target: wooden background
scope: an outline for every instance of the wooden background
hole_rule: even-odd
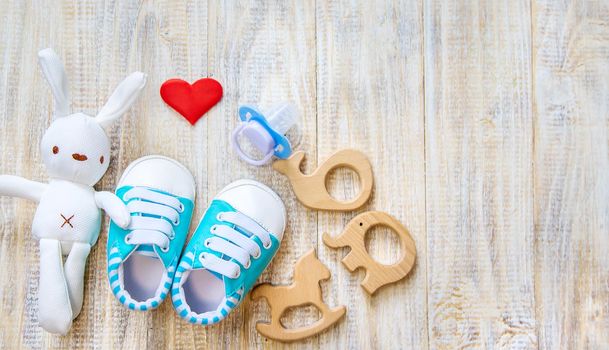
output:
[[[328,332],[287,347],[353,349],[458,349],[467,348],[560,349],[605,348],[609,341],[609,1],[524,0],[478,1],[410,0],[382,1],[91,1],[2,1],[0,16],[0,171],[46,182],[37,144],[50,121],[53,98],[36,64],[36,51],[51,45],[64,59],[71,83],[73,110],[96,113],[118,82],[133,70],[145,71],[150,79],[141,99],[112,130],[112,165],[96,189],[112,190],[126,165],[142,155],[161,154],[181,160],[195,175],[198,189],[194,228],[209,201],[225,184],[240,178],[256,178],[277,190],[289,208],[289,225],[279,254],[260,280],[288,284],[296,259],[313,246],[334,275],[322,288],[329,305],[347,305],[347,317]],[[87,267],[84,309],[67,337],[48,336],[37,326],[38,248],[29,231],[35,204],[2,196],[0,212],[0,346],[39,348],[281,348],[282,344],[261,338],[254,329],[255,321],[269,319],[265,302],[246,303],[219,325],[206,328],[185,323],[176,316],[169,301],[152,313],[129,312],[116,302],[107,284],[105,251],[106,225]],[[303,140],[299,147],[308,153],[307,171],[338,149],[350,147],[365,151],[372,162],[376,181],[372,201],[358,212],[334,213],[309,211],[296,201],[286,179],[269,167],[255,168],[242,163],[229,149],[229,133],[236,124],[238,105],[251,102],[264,108],[281,100],[294,100],[302,113]],[[369,297],[358,285],[364,273],[350,274],[339,262],[345,251],[330,250],[321,243],[322,232],[338,233],[355,214],[372,209],[390,212],[408,227],[417,244],[417,264],[408,278]],[[175,76],[191,81],[209,75],[221,81],[225,89],[224,100],[193,128],[162,102],[158,93],[160,83]],[[396,238],[386,231],[371,234],[369,251],[384,262],[397,259]],[[337,171],[328,182],[333,194],[345,198],[356,193],[357,181],[349,171]],[[285,323],[293,327],[311,322],[318,313],[306,307],[287,314]]]

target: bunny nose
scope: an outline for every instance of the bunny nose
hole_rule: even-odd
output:
[[[73,153],[75,154],[72,154],[73,159],[77,160],[78,161],[86,161],[88,159],[86,155],[82,155],[77,153]]]

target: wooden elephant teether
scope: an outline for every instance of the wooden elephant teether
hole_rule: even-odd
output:
[[[328,247],[335,248],[348,246],[352,249],[343,259],[342,261],[349,271],[354,271],[359,267],[366,269],[366,274],[361,284],[364,289],[370,294],[374,294],[378,288],[384,285],[395,282],[405,277],[412,268],[415,262],[416,252],[415,244],[407,229],[402,224],[389,214],[383,212],[373,211],[369,211],[361,214],[352,219],[341,234],[336,237],[332,237],[325,232],[323,236],[323,241]],[[365,246],[365,233],[373,227],[379,225],[386,226],[396,232],[400,239],[400,243],[402,255],[397,263],[390,265],[381,264],[374,260],[368,253]]]
[[[273,163],[273,168],[288,177],[298,200],[305,206],[312,209],[345,211],[357,209],[367,202],[372,192],[373,180],[372,169],[369,161],[364,154],[358,151],[350,149],[345,149],[335,153],[311,174],[307,176],[300,171],[300,165],[305,156],[304,152],[298,151],[286,160],[278,160]],[[357,173],[361,183],[361,190],[359,195],[354,199],[348,202],[340,201],[332,197],[328,192],[325,183],[326,176],[332,169],[346,167],[351,169]]]
[[[331,309],[323,302],[319,282],[330,278],[330,271],[315,257],[315,251],[311,249],[295,263],[294,282],[288,286],[273,286],[269,284],[262,284],[255,288],[251,294],[252,301],[261,298],[266,299],[271,309],[271,323],[257,323],[256,328],[262,335],[268,338],[280,341],[287,342],[299,340],[318,334],[338,321],[346,312],[345,306],[341,306]],[[280,322],[280,318],[287,308],[314,305],[322,313],[322,317],[312,325],[296,329],[285,329]]]

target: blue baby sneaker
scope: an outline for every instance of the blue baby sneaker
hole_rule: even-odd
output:
[[[130,309],[143,311],[156,308],[167,296],[187,237],[194,206],[195,186],[193,176],[185,167],[176,161],[162,156],[149,156],[138,159],[128,166],[118,183],[116,194],[124,202],[131,213],[131,223],[127,229],[122,229],[113,222],[110,223],[107,247],[108,275],[112,292],[121,303]]]
[[[180,316],[191,323],[207,325],[220,322],[240,303],[276,253],[280,245],[286,222],[285,206],[278,195],[264,185],[252,180],[239,180],[228,185],[213,200],[204,215],[185,250],[174,278],[172,289],[172,298],[175,309]]]

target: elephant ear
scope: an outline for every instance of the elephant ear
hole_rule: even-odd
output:
[[[70,108],[68,82],[63,64],[58,56],[51,48],[47,48],[38,52],[39,64],[42,71],[46,79],[49,84],[54,97],[55,103],[54,117],[57,118],[68,116]]]
[[[126,112],[129,107],[133,104],[143,89],[146,83],[146,75],[141,72],[134,72],[126,78],[119,84],[106,103],[99,112],[95,119],[103,128],[107,128],[113,122]]]

